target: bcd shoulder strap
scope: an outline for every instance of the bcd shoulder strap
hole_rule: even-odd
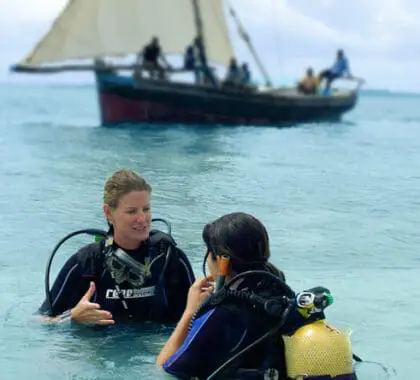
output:
[[[159,249],[159,253],[164,254],[170,254],[166,259],[175,258],[179,258],[183,260],[185,264],[189,267],[189,272],[193,273],[189,260],[187,256],[183,250],[179,248],[176,242],[171,235],[169,235],[161,231],[157,230],[152,230],[150,234],[150,241],[151,245],[156,247]],[[168,248],[172,248],[169,252]]]
[[[92,243],[82,248],[78,253],[78,260],[82,268],[85,275],[95,276],[99,276],[102,269],[103,263],[103,253],[105,244],[104,240]]]
[[[169,235],[159,230],[152,230],[150,233],[150,241],[152,245],[155,245],[164,243],[167,245],[171,245],[175,247],[177,246],[177,244],[173,238]]]

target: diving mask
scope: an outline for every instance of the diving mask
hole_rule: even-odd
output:
[[[151,277],[150,266],[150,261],[149,257],[145,257],[145,264],[142,264],[130,256],[120,248],[115,249],[117,250],[110,249],[105,258],[105,262],[111,275],[116,283],[119,284],[126,282],[130,283],[134,287],[140,287],[144,285],[147,278]]]

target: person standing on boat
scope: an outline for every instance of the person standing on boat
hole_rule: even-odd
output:
[[[166,66],[166,70],[170,70],[171,66],[165,57],[162,51],[158,37],[153,37],[150,43],[145,46],[142,51],[137,58],[137,63],[139,64],[142,57],[142,68],[148,70],[149,74],[151,78],[155,78],[157,72],[157,76],[160,80],[165,78],[165,69],[159,62],[159,58],[161,58]]]
[[[214,87],[217,87],[217,81],[214,74],[213,70],[209,67],[207,61],[206,63],[204,48],[202,40],[200,37],[196,37],[191,45],[188,46],[184,57],[184,68],[188,70],[194,70],[195,79],[195,83],[199,85],[208,83]]]
[[[189,260],[170,235],[157,230],[151,231],[151,187],[144,178],[132,171],[123,169],[116,172],[106,181],[104,188],[103,210],[109,226],[108,237],[83,247],[68,260],[62,268],[50,292],[51,296],[44,301],[39,310],[44,319],[50,322],[70,321],[79,324],[110,325],[120,321],[151,321],[165,323],[174,323],[178,321],[185,308],[188,290],[195,278]]]
[[[336,60],[332,67],[323,71],[319,75],[321,82],[324,78],[326,80],[326,84],[325,91],[329,92],[331,84],[333,81],[341,77],[347,76],[347,77],[351,78],[352,76],[350,72],[350,68],[348,59],[345,55],[343,49],[338,49]]]
[[[203,60],[200,47],[199,38],[197,37],[191,44],[187,46],[184,56],[184,69],[190,71],[194,71],[195,81],[196,84],[202,84],[203,82],[201,74],[204,72],[202,62]]]

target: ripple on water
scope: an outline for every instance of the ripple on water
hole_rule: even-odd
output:
[[[299,128],[215,128],[152,126],[141,127],[98,128],[98,114],[94,88],[13,88],[6,91],[0,87],[0,105],[3,117],[0,121],[0,210],[3,242],[0,263],[1,307],[0,312],[0,377],[5,379],[40,378],[100,379],[147,378],[163,378],[154,365],[154,359],[170,330],[90,331],[47,327],[28,319],[43,300],[45,264],[53,246],[67,233],[86,227],[105,228],[101,205],[103,180],[117,168],[128,167],[142,173],[153,186],[153,215],[171,220],[174,237],[191,259],[196,273],[200,274],[204,249],[200,234],[205,223],[230,211],[247,211],[259,217],[269,229],[272,260],[284,270],[291,285],[298,290],[322,284],[333,291],[335,302],[327,316],[335,325],[353,329],[354,351],[367,360],[378,361],[396,368],[399,378],[415,378],[417,362],[417,343],[420,339],[417,315],[420,310],[415,301],[418,291],[420,239],[418,234],[420,177],[418,173],[420,158],[420,131],[415,122],[420,119],[418,100],[408,99],[364,98],[343,123],[306,125]],[[75,240],[60,251],[55,262],[54,273],[78,245],[88,240]],[[378,378],[375,371],[359,378]]]

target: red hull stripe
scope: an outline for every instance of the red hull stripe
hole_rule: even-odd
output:
[[[166,104],[144,100],[135,100],[129,99],[116,95],[104,93],[100,95],[100,103],[103,121],[105,124],[109,124],[145,122],[154,123],[152,122],[199,123],[217,123],[240,124],[265,125],[269,125],[269,119],[257,118],[247,119],[242,116],[228,116],[217,114],[197,111],[176,107]]]

